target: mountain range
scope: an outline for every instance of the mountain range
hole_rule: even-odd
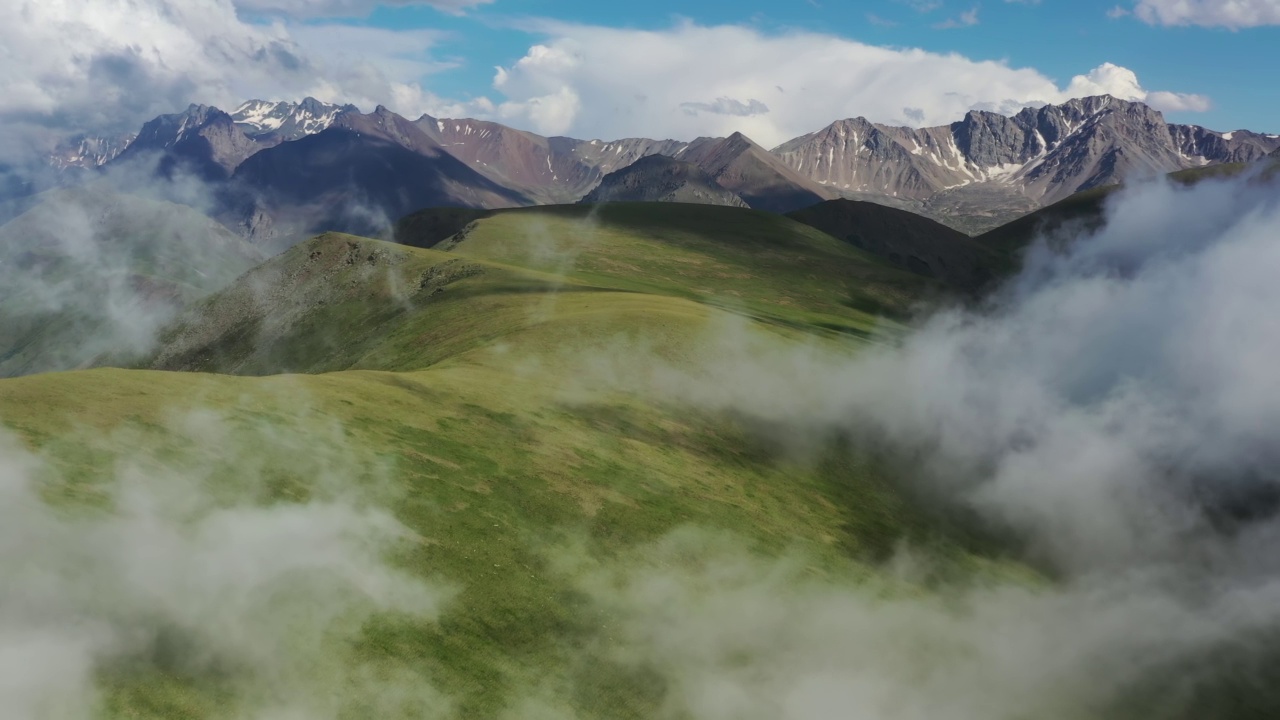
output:
[[[428,205],[492,208],[578,202],[584,198],[619,201],[655,199],[733,204],[784,213],[836,199],[868,200],[917,212],[974,235],[1083,190],[1119,183],[1125,179],[1217,164],[1250,162],[1280,152],[1280,136],[1244,131],[1223,132],[1165,122],[1161,113],[1141,103],[1098,95],[1022,111],[1012,116],[975,110],[951,125],[926,128],[893,127],[858,118],[841,120],[769,150],[741,134],[685,141],[636,138],[608,141],[542,136],[489,121],[402,117],[381,106],[372,113],[308,98],[299,103],[251,100],[230,113],[203,104],[147,122],[133,139],[79,138],[76,150],[57,155],[62,165],[111,167],[150,158],[162,177],[184,172],[221,184],[219,220],[253,240],[286,245],[309,232],[333,229],[375,234],[406,213]],[[654,162],[632,167],[649,156],[663,156],[690,166]],[[657,193],[652,182],[679,183]]]

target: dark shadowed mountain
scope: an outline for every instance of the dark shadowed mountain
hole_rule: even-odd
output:
[[[804,223],[875,255],[885,258],[897,266],[923,276],[940,280],[952,287],[967,291],[979,290],[997,277],[1005,262],[1000,254],[982,245],[963,233],[924,217],[902,210],[870,202],[836,199],[790,213],[788,217]]]
[[[606,175],[597,187],[582,199],[582,203],[625,202],[677,202],[740,207],[749,207],[740,197],[721,186],[709,175],[694,164],[661,155],[652,155],[636,161],[629,166]]]
[[[372,114],[344,113],[325,131],[260,152],[241,165],[232,179],[230,207],[222,220],[256,241],[274,247],[287,246],[304,235],[329,230],[378,235],[388,230],[394,220],[418,209],[431,206],[504,207],[531,204],[527,198],[484,177],[447,152],[411,122],[381,107]]]

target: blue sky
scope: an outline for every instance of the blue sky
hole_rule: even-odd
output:
[[[1110,17],[1116,1],[1050,0],[1034,3],[997,0],[975,3],[946,0],[936,3],[881,0],[868,2],[731,0],[608,2],[581,0],[497,0],[454,17],[429,7],[379,7],[363,22],[386,28],[426,27],[449,31],[433,54],[459,66],[423,79],[423,85],[438,94],[456,98],[492,94],[493,67],[515,64],[540,37],[534,19],[548,19],[605,27],[660,30],[686,19],[701,25],[744,25],[769,34],[803,31],[835,35],[869,44],[960,54],[975,60],[1001,60],[1014,67],[1032,67],[1061,84],[1107,61],[1134,70],[1144,86],[1208,96],[1212,108],[1203,112],[1165,112],[1171,121],[1193,122],[1222,130],[1243,128],[1280,133],[1280,91],[1275,74],[1280,64],[1280,26],[1237,28],[1151,25],[1132,16]],[[976,8],[977,24],[944,29],[937,26]]]
[[[741,131],[769,147],[844,118],[860,116],[890,124],[935,125],[953,122],[973,108],[1012,113],[1023,107],[1101,93],[1149,103],[1172,119],[1224,131],[1242,128],[1280,134],[1280,97],[1274,73],[1280,62],[1280,0],[787,0],[641,0],[630,2],[571,0],[60,0],[56,2],[0,2],[0,127],[27,127],[32,133],[0,135],[0,157],[77,132],[129,132],[153,117],[200,103],[233,110],[247,99],[298,100],[308,95],[371,109],[381,103],[406,116],[476,117],[552,135],[607,139],[638,136],[683,139]]]

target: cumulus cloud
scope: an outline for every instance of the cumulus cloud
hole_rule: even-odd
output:
[[[1086,74],[1074,77],[1066,90],[1066,94],[1074,97],[1107,94],[1124,99],[1140,100],[1160,111],[1205,111],[1211,108],[1211,100],[1206,96],[1198,94],[1177,93],[1165,91],[1147,91],[1141,87],[1137,76],[1132,70],[1110,63],[1105,63]]]
[[[428,56],[440,34],[431,30],[387,30],[340,24],[303,24],[277,20],[268,24],[242,21],[232,0],[76,0],[54,3],[25,0],[0,4],[0,122],[0,160],[8,159],[34,144],[48,145],[66,133],[88,131],[103,133],[135,131],[143,121],[162,113],[176,112],[193,102],[232,109],[247,98],[300,98],[308,95],[369,106],[382,103],[406,113],[426,112],[442,105],[418,83],[423,76],[445,67]]]
[[[1133,9],[1133,14],[1148,24],[1169,26],[1192,25],[1208,27],[1222,27],[1234,29],[1271,25],[1280,25],[1280,0],[1233,0],[1229,2],[1218,0],[1140,0]]]
[[[829,35],[801,32],[769,35],[747,27],[681,24],[666,30],[644,31],[554,23],[540,27],[549,36],[512,66],[498,69],[494,85],[504,99],[495,103],[494,118],[541,132],[603,139],[632,136],[656,136],[683,139],[741,131],[768,147],[816,129],[834,119],[861,115],[880,122],[927,125],[950,123],[976,107],[1014,113],[1023,106],[1063,101],[1081,94],[1109,92],[1125,99],[1158,101],[1170,109],[1195,109],[1208,104],[1204,98],[1145,90],[1131,71],[1107,64],[1062,86],[1035,70],[921,50],[877,47]],[[706,97],[757,101],[771,112],[748,115],[691,112],[685,104]],[[920,112],[905,116],[904,106]]]

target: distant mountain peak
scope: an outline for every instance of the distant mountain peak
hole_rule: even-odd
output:
[[[50,154],[48,160],[50,165],[59,170],[71,168],[92,168],[101,166],[111,161],[127,148],[136,136],[133,132],[124,135],[104,136],[80,135],[69,138],[58,144]]]
[[[953,210],[957,194],[972,193],[979,205],[1007,204],[1010,211],[1025,211],[1085,189],[1119,182],[1127,177],[1168,172],[1222,162],[1249,162],[1275,151],[1280,141],[1250,132],[1216,133],[1202,128],[1167,124],[1162,114],[1144,103],[1102,95],[1071,99],[1060,104],[1025,108],[1011,116],[984,110],[971,110],[960,120],[945,126],[919,128],[882,126],[858,118],[839,121],[823,129],[780,145],[773,152],[795,172],[852,197],[884,196],[926,206],[942,197]]]
[[[249,137],[262,138],[269,137],[279,141],[289,141],[321,132],[331,126],[342,113],[359,113],[358,108],[351,104],[341,105],[323,102],[309,96],[299,102],[251,100],[244,103],[231,115],[234,121]]]

